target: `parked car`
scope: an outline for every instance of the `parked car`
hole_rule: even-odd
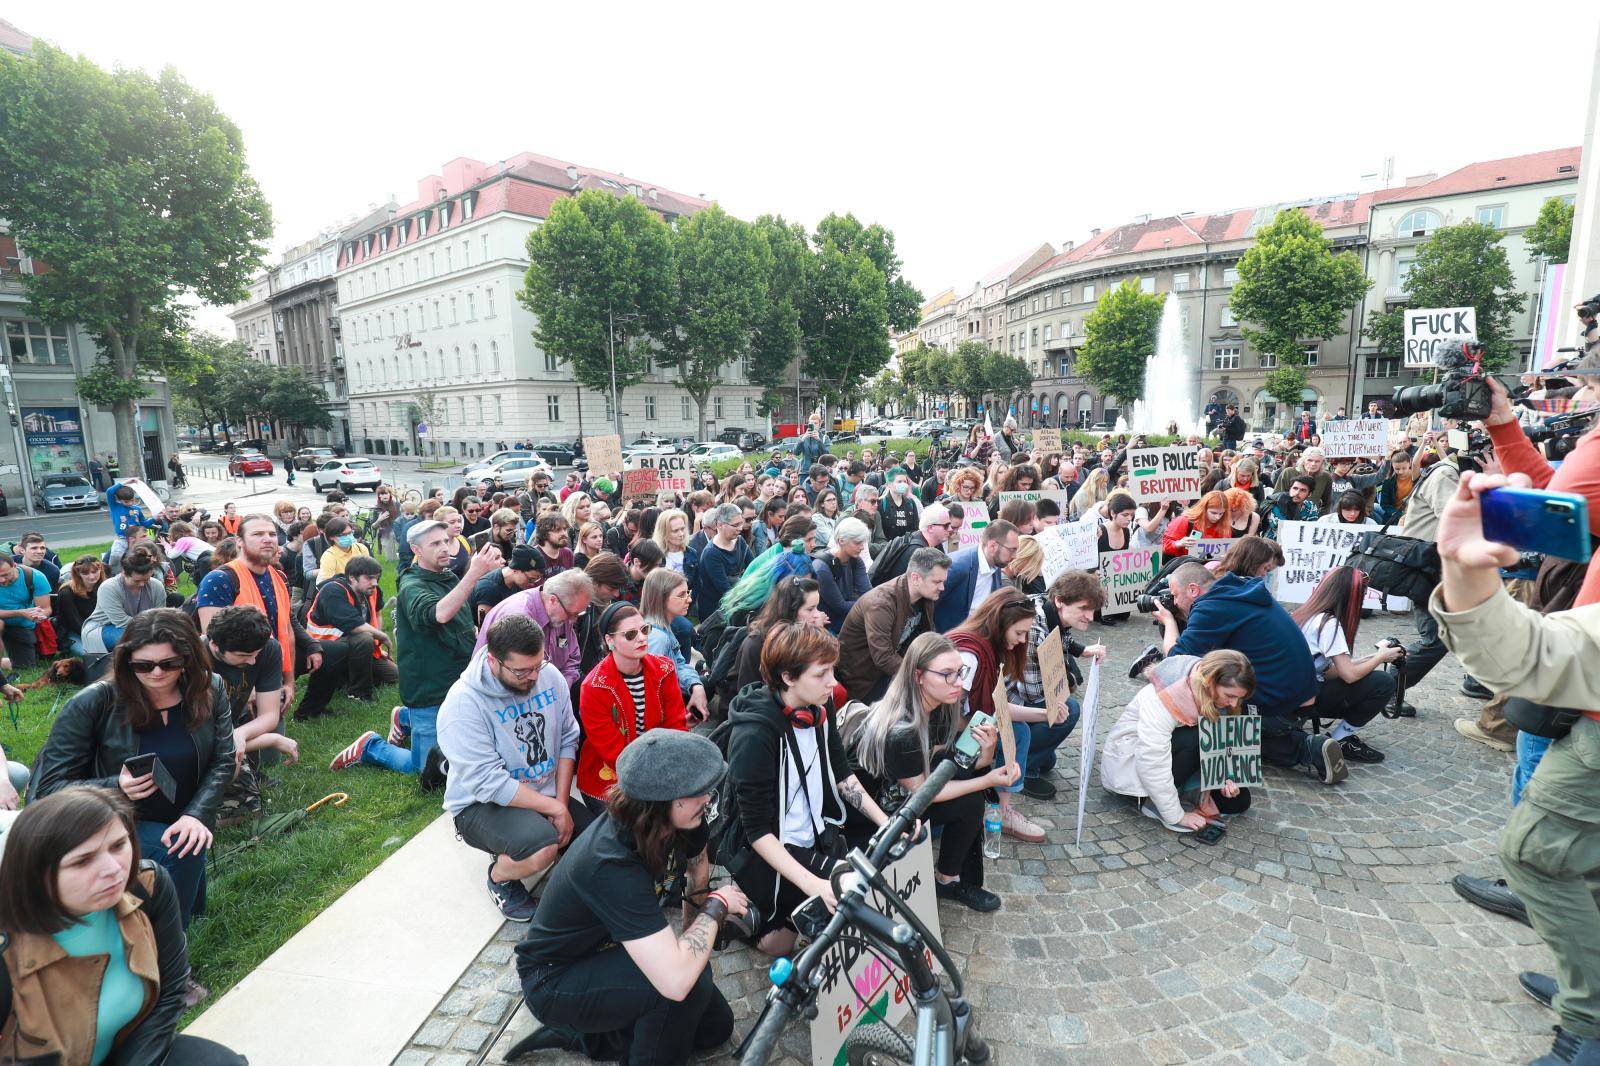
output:
[[[257,451],[263,454],[267,454],[269,450],[269,442],[260,438],[253,438],[245,440],[233,442],[235,450],[251,451]]]
[[[345,458],[330,460],[324,463],[313,473],[312,480],[313,490],[319,493],[336,489],[347,493],[359,488],[375,489],[382,482],[381,469],[369,458]]]
[[[740,427],[731,427],[725,427],[714,439],[723,443],[731,444],[737,446],[740,438],[747,432]]]
[[[685,435],[674,438],[673,445],[675,451],[680,454],[685,454],[693,452],[700,444],[694,437]]]
[[[334,449],[326,447],[305,447],[294,453],[291,459],[295,470],[312,471],[318,468],[324,463],[337,458]]]
[[[731,458],[740,458],[742,454],[736,445],[720,442],[707,442],[699,445],[688,453],[691,460],[697,463],[706,463]]]
[[[894,419],[886,422],[884,428],[883,435],[892,438],[908,438],[914,435],[915,423],[908,419]]]
[[[510,449],[497,452],[468,464],[462,470],[463,476],[470,478],[484,469],[504,460],[514,458],[531,458],[535,454],[529,449]]]
[[[950,423],[942,419],[924,419],[913,426],[909,435],[919,437],[930,436],[936,431],[948,435],[951,430]]]
[[[481,469],[472,476],[477,480],[490,480],[496,490],[520,487],[528,477],[539,471],[550,472],[552,466],[539,456],[523,458],[512,458],[503,460],[487,468]]]
[[[36,487],[36,502],[41,509],[48,512],[84,508],[98,508],[103,495],[95,491],[90,482],[84,476],[73,474],[54,474],[45,476]]]
[[[737,446],[744,451],[753,451],[766,447],[768,440],[765,435],[754,431],[747,431],[740,434],[736,442]]]
[[[669,438],[656,436],[642,435],[635,440],[624,445],[624,451],[643,448],[649,446],[666,446],[670,447],[674,444]]]
[[[259,451],[241,449],[234,452],[230,457],[228,464],[228,473],[233,476],[247,477],[261,475],[272,476],[274,467],[271,460],[263,453]]]
[[[542,460],[551,467],[570,467],[578,456],[576,446],[570,443],[559,441],[534,442],[531,449],[535,457]]]
[[[623,453],[625,465],[634,457],[645,455],[676,455],[678,450],[675,444],[662,438],[652,438],[643,443],[637,442],[624,448]]]

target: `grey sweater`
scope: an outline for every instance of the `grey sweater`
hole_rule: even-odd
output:
[[[93,654],[104,654],[108,652],[102,636],[102,630],[107,627],[123,629],[135,615],[165,604],[165,591],[158,575],[153,575],[144,588],[136,592],[127,585],[123,575],[119,574],[102,582],[97,591],[95,609],[83,624],[81,636],[86,652]]]
[[[546,662],[529,693],[514,693],[493,676],[485,647],[479,650],[443,700],[437,719],[437,742],[450,764],[442,807],[453,815],[475,802],[509,806],[521,784],[528,784],[546,796],[555,798],[559,760],[575,760],[580,730],[572,709],[568,682],[557,668]]]

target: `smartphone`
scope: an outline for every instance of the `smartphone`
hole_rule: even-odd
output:
[[[794,909],[791,915],[792,923],[801,936],[808,940],[815,940],[825,929],[832,915],[820,896],[811,896]]]
[[[1226,835],[1226,828],[1220,824],[1210,823],[1195,833],[1196,839],[1208,845],[1215,845]]]
[[[1490,490],[1481,497],[1482,524],[1485,537],[1518,549],[1583,562],[1590,558],[1591,548],[1586,498],[1577,494],[1508,486]]]
[[[155,753],[145,753],[128,757],[123,764],[132,776],[139,777],[153,774],[157,790],[170,802],[174,801],[176,796],[176,783],[168,770]]]
[[[966,728],[955,743],[955,762],[964,769],[971,769],[981,752],[981,747],[974,734],[974,728],[983,723],[993,723],[994,717],[986,712],[977,711],[971,717]]]

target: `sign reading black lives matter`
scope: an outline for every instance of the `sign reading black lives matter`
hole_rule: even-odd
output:
[[[1137,504],[1172,501],[1191,502],[1199,498],[1202,478],[1198,465],[1198,450],[1188,446],[1169,447],[1129,448],[1127,459],[1129,474],[1128,489]]]
[[[1202,716],[1197,721],[1200,756],[1201,790],[1214,791],[1230,780],[1242,787],[1262,787],[1264,783],[1260,746],[1262,736],[1261,717],[1255,714],[1221,715],[1214,722]]]
[[[645,454],[631,456],[627,464],[628,469],[653,469],[657,475],[657,486],[659,491],[687,492],[691,490],[691,475],[689,458],[686,454],[654,455]]]
[[[1439,352],[1476,339],[1476,313],[1474,307],[1434,309],[1407,309],[1402,312],[1404,319],[1404,364],[1407,368],[1437,366]]]

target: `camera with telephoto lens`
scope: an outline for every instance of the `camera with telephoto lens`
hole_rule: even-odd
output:
[[[1580,438],[1592,428],[1597,412],[1590,411],[1569,414],[1550,418],[1539,424],[1525,426],[1524,431],[1529,440],[1537,445],[1542,445],[1545,456],[1552,461],[1564,459],[1572,452]]]
[[[1465,342],[1460,347],[1442,350],[1438,357],[1439,381],[1433,384],[1396,387],[1393,392],[1392,403],[1395,415],[1402,417],[1419,412],[1437,409],[1442,417],[1464,420],[1482,420],[1490,414],[1492,396],[1486,376],[1480,367],[1484,346],[1474,342]]]
[[[1139,613],[1152,614],[1156,611],[1158,606],[1165,607],[1169,613],[1176,613],[1176,606],[1174,598],[1170,590],[1165,588],[1153,594],[1140,594],[1136,602],[1136,607]]]

